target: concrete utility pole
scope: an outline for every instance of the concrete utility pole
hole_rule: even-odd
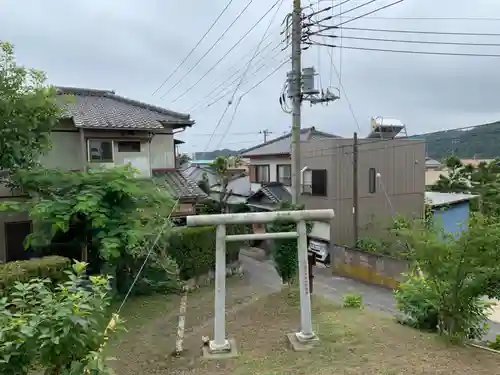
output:
[[[272,132],[267,129],[265,129],[258,132],[261,134],[263,134],[264,138],[264,143],[266,143],[267,142],[267,138],[269,134],[272,134]]]
[[[301,39],[302,35],[301,18],[301,0],[293,0],[292,23],[292,38],[291,42],[292,48],[292,54],[291,58],[292,66],[292,85],[291,89],[292,93],[292,134],[291,138],[292,158],[291,174],[292,180],[292,203],[297,204],[299,201],[301,187],[300,168],[301,170],[300,147],[301,115],[301,104],[302,100],[301,85]]]
[[[359,221],[358,198],[359,194],[358,189],[358,136],[355,131],[353,138],[353,222],[354,246],[356,246],[359,238]]]

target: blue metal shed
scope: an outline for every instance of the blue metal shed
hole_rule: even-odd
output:
[[[454,193],[426,192],[425,197],[433,209],[435,219],[446,233],[454,234],[455,238],[459,236],[461,232],[467,229],[468,222],[470,214],[470,200],[478,197],[477,195]]]

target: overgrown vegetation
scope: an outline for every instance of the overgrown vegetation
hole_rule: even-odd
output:
[[[5,294],[18,282],[24,283],[33,278],[49,279],[54,284],[66,280],[66,275],[65,271],[68,270],[71,264],[71,260],[68,258],[57,256],[49,256],[42,258],[34,259],[23,261],[19,261],[0,264],[0,296]]]
[[[79,245],[82,260],[91,260],[99,273],[101,265],[106,265],[106,272],[114,275],[122,269],[132,269],[134,264],[145,256],[144,249],[149,247],[160,229],[168,233],[169,224],[166,219],[173,206],[172,200],[164,190],[160,189],[150,180],[139,179],[129,166],[108,169],[90,169],[84,172],[71,172],[49,169],[19,170],[13,177],[16,182],[31,198],[27,200],[2,203],[2,209],[22,212],[27,211],[32,219],[34,231],[27,239],[26,245],[39,248],[50,247],[53,238],[61,233],[66,234]],[[160,263],[159,268],[170,269],[170,260],[166,254],[163,258],[158,252],[152,260]],[[123,290],[121,282],[128,284],[127,280],[119,278],[116,285],[119,291]]]
[[[293,283],[297,276],[298,269],[297,246],[297,239],[273,239],[271,242],[271,250],[276,269],[283,282],[289,284]],[[267,232],[273,233],[282,232],[289,232],[297,230],[297,224],[293,222],[276,221],[267,226]],[[297,205],[287,202],[283,202],[278,209],[282,211],[302,210],[304,206]],[[312,227],[311,223],[306,223],[307,229],[307,233],[309,233]]]
[[[103,319],[110,304],[109,281],[106,277],[91,277],[89,282],[85,284],[85,263],[74,263],[72,272],[66,271],[69,280],[52,289],[50,279],[34,278],[24,283],[17,282],[8,296],[0,299],[0,372],[4,375],[27,375],[32,368],[42,369],[46,375],[82,375],[86,369],[90,374],[105,375],[110,371],[105,365],[99,349],[104,340],[104,336],[110,334],[110,329],[105,332],[106,323]],[[114,325],[111,330],[117,329]],[[115,318],[114,324],[118,323]]]
[[[468,229],[458,238],[446,234],[436,228],[424,231],[422,222],[415,222],[407,229],[401,231],[409,245],[413,271],[418,267],[423,276],[415,276],[416,272],[411,273],[405,282],[401,284],[395,295],[399,309],[408,316],[408,323],[421,329],[435,330],[454,341],[461,342],[468,339],[481,338],[487,328],[486,321],[489,305],[481,299],[485,295],[491,298],[500,298],[500,251],[500,223],[496,218],[474,215],[470,220]]]

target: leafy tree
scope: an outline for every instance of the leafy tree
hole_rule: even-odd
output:
[[[447,192],[466,192],[470,191],[471,187],[470,181],[471,175],[474,169],[471,165],[464,166],[458,157],[450,157],[445,161],[445,165],[448,171],[448,176],[441,174],[438,180],[431,188],[432,191]]]
[[[8,202],[3,204],[4,210],[28,211],[33,221],[34,232],[27,238],[27,246],[48,246],[56,234],[72,231],[82,250],[83,258],[87,258],[87,248],[95,249],[94,255],[114,267],[121,266],[127,268],[127,262],[143,255],[143,247],[151,241],[159,229],[169,224],[165,221],[173,207],[173,202],[165,190],[161,189],[150,180],[136,178],[135,171],[128,166],[110,169],[91,169],[85,172],[71,172],[48,169],[36,169],[28,171],[18,171],[13,178],[32,198],[22,202]]]
[[[218,156],[215,160],[211,165],[215,172],[217,177],[218,184],[220,187],[219,198],[219,202],[221,209],[223,213],[228,211],[227,202],[231,195],[232,195],[232,191],[228,190],[228,185],[233,175],[230,172],[230,168],[234,166],[238,166],[240,162],[239,158],[235,157],[226,157]]]
[[[17,64],[14,57],[14,49],[12,45],[0,40],[0,170],[14,171],[18,169],[29,168],[36,164],[41,153],[47,150],[50,146],[49,139],[50,132],[56,124],[61,110],[56,102],[56,89],[45,85],[45,76],[42,72],[32,69],[27,69]]]
[[[485,325],[487,305],[481,300],[484,295],[494,298],[500,298],[500,286],[497,282],[500,278],[500,222],[495,218],[475,215],[470,220],[468,229],[457,239],[445,234],[436,227],[426,230],[422,228],[422,223],[415,222],[412,227],[403,231],[411,249],[410,256],[412,263],[422,271],[423,277],[410,277],[395,294],[400,309],[412,319],[415,326],[438,330],[440,334],[448,336],[454,340],[461,341],[472,338],[480,338],[486,329]]]

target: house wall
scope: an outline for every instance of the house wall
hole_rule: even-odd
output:
[[[51,144],[51,149],[46,154],[41,157],[40,161],[43,166],[49,168],[58,168],[70,170],[77,170],[82,168],[83,156],[82,158],[81,136],[78,130],[73,131],[57,131],[52,133],[50,138]]]
[[[378,227],[389,224],[395,212],[404,215],[421,215],[424,207],[425,181],[425,146],[422,142],[405,139],[398,139],[387,141],[360,139],[358,149],[358,200],[359,236],[368,236]],[[335,218],[332,222],[330,236],[332,243],[352,246],[354,241],[353,208],[353,170],[352,139],[324,139],[305,142],[301,144],[302,160],[302,168],[306,166],[312,169],[327,169],[327,197],[301,195],[301,201],[309,209],[333,208],[335,212]],[[377,179],[376,193],[369,193],[369,168],[375,168],[381,176]]]
[[[434,213],[434,218],[441,227],[445,233],[453,234],[457,238],[461,232],[467,229],[470,212],[470,208],[469,201],[465,201],[454,204],[448,207],[438,207],[433,209]]]

